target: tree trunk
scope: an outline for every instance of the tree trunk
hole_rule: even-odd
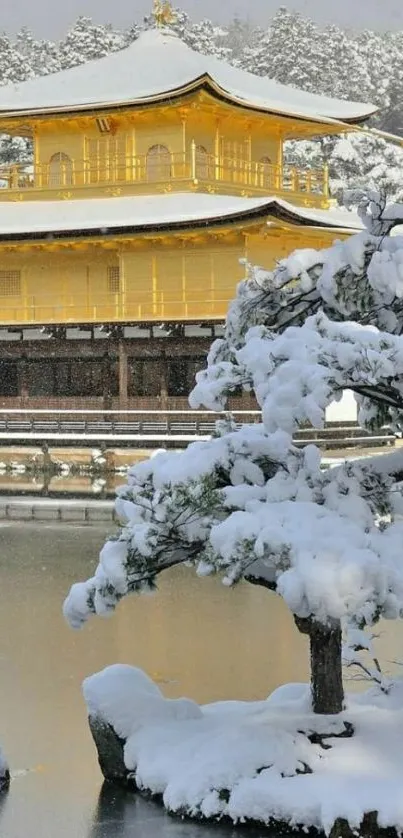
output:
[[[314,713],[332,715],[342,712],[344,705],[344,694],[342,676],[342,635],[340,621],[335,621],[325,625],[310,618],[302,619],[295,617],[296,625],[301,632],[310,635],[311,681],[312,703]]]
[[[342,636],[340,623],[336,622],[330,628],[314,622],[310,637],[311,671],[311,682],[313,709],[315,713],[328,714],[336,714],[342,712],[344,705],[344,696],[342,676]]]

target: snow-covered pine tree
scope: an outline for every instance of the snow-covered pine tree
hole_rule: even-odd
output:
[[[315,71],[315,64],[318,54],[323,48],[323,38],[320,31],[310,19],[304,17],[298,13],[289,11],[282,6],[274,16],[267,31],[262,31],[256,44],[246,47],[242,61],[242,66],[249,71],[261,76],[267,76],[284,84],[293,85],[305,90],[314,90],[318,83]]]
[[[5,33],[0,33],[0,85],[24,81],[32,76],[29,64],[19,52],[16,46]]]
[[[17,40],[14,44],[4,33],[0,35],[0,85],[8,84],[27,80],[35,75],[31,65],[31,52],[33,41],[28,30],[24,30],[17,36]],[[29,162],[31,157],[31,143],[23,138],[0,135],[0,165],[18,162]],[[27,49],[23,49],[23,43],[27,44]]]
[[[0,135],[0,164],[9,165],[15,163],[31,163],[32,159],[32,144],[30,140],[20,137],[13,137],[6,135]],[[1,178],[1,171],[0,173],[0,180]]]
[[[123,34],[113,29],[112,26],[95,24],[90,18],[81,15],[59,45],[59,52],[61,69],[66,69],[78,65],[87,61],[103,57],[112,52],[122,49],[125,45],[125,39]]]
[[[322,93],[331,97],[344,99],[346,98],[352,101],[373,101],[373,90],[369,70],[368,62],[363,60],[354,37],[334,24],[318,31],[314,46],[316,50],[310,64],[315,68],[316,76],[313,86],[314,92]]]
[[[387,67],[383,71],[383,84],[380,85],[380,93],[379,98],[375,101],[380,102],[382,127],[387,131],[403,136],[403,32],[399,31],[390,35],[389,41],[386,53]]]
[[[322,168],[325,163],[329,168],[329,177],[330,195],[343,205],[345,190],[359,190],[365,187],[382,191],[390,201],[401,201],[403,194],[401,173],[403,164],[403,147],[368,132],[350,133],[342,137],[332,136],[303,141],[289,141],[284,144],[284,164],[304,169]]]
[[[124,33],[125,46],[129,46],[132,43],[138,38],[141,33],[142,29],[140,25],[134,22]]]
[[[402,173],[403,165],[403,140],[401,146],[368,133],[356,133],[337,139],[333,146],[329,159],[330,187],[332,196],[337,198],[339,203],[343,204],[343,195],[346,190],[355,190],[369,187],[373,190],[381,190],[389,201],[401,201],[403,197]]]
[[[194,50],[206,55],[212,55],[217,58],[224,61],[231,61],[232,55],[231,49],[227,42],[228,34],[224,28],[216,26],[208,19],[203,19],[202,21],[194,23],[189,30],[187,37],[187,43]]]
[[[383,616],[394,619],[403,613],[402,523],[395,520],[395,512],[402,510],[403,451],[365,462],[351,460],[336,469],[322,470],[319,450],[311,444],[300,450],[292,442],[293,430],[308,422],[317,427],[323,424],[327,405],[349,388],[358,396],[361,423],[372,427],[388,421],[400,430],[403,421],[403,237],[389,235],[396,224],[403,222],[403,205],[387,205],[379,194],[361,195],[358,202],[366,230],[323,251],[297,250],[270,272],[251,267],[229,311],[224,338],[213,342],[206,370],[198,374],[190,405],[223,411],[230,395],[241,388],[254,392],[262,411],[262,423],[237,429],[230,419],[218,423],[216,436],[208,442],[194,442],[183,453],[163,452],[131,468],[127,485],[119,491],[116,510],[123,527],[104,546],[94,578],[73,585],[63,610],[72,627],[80,627],[91,614],[108,614],[126,594],[152,589],[160,572],[182,562],[193,564],[199,576],[221,572],[227,586],[245,579],[278,592],[289,607],[300,630],[310,635],[313,708],[318,713],[339,713],[343,706],[341,642],[343,624],[349,625],[351,663],[355,649],[368,646],[363,630]]]
[[[246,53],[249,55],[253,55],[254,50],[258,48],[263,33],[260,27],[256,27],[248,20],[244,20],[237,16],[228,24],[227,29],[226,46],[230,53],[231,57],[230,61],[235,65],[248,69],[245,57]]]
[[[384,127],[384,117],[389,107],[389,86],[394,83],[395,76],[402,64],[402,53],[398,54],[397,46],[392,33],[381,33],[367,30],[349,34],[353,48],[354,62],[344,75],[348,99],[350,94],[350,84],[352,84],[358,99],[372,102],[379,107],[379,113],[373,117],[373,122],[380,127]]]
[[[26,67],[27,77],[31,78],[42,75],[48,75],[52,73],[57,72],[61,69],[60,57],[58,47],[54,42],[45,40],[37,41],[28,28],[24,27],[17,34],[15,42],[15,47],[22,58]]]

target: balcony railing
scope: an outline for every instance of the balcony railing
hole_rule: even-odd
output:
[[[92,299],[85,296],[61,294],[53,298],[50,294],[42,296],[22,295],[18,297],[2,298],[0,308],[0,327],[17,325],[28,326],[64,325],[71,326],[81,323],[95,324],[131,323],[138,322],[193,321],[213,319],[224,319],[228,308],[228,304],[234,293],[234,283],[222,283],[214,290],[207,290],[205,281],[201,277],[197,284],[187,291],[185,297],[178,289],[150,292],[122,292],[118,294],[99,295],[94,293]]]
[[[129,186],[150,187],[151,192],[160,185],[165,187],[179,189],[189,182],[222,187],[228,186],[237,191],[246,190],[256,194],[288,193],[322,199],[328,198],[328,178],[326,169],[303,170],[288,165],[282,166],[266,162],[248,161],[238,158],[215,156],[200,152],[193,145],[189,153],[143,155],[131,157],[100,157],[92,159],[71,159],[62,154],[59,161],[33,165],[18,164],[0,167],[0,186],[7,190],[19,191],[50,190],[69,192],[74,189],[84,189],[90,187],[110,187],[112,192],[116,188]]]

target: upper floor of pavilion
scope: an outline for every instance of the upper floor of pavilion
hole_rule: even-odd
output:
[[[101,59],[55,74],[0,88],[0,132],[33,139],[33,156],[31,165],[12,165],[0,168],[1,200],[51,200],[193,191],[245,196],[278,196],[294,203],[325,208],[329,205],[327,169],[298,170],[283,163],[283,145],[285,141],[344,132],[364,123],[376,109],[370,105],[336,100],[297,90],[233,67],[213,57],[197,54],[167,29],[145,31],[130,47]]]

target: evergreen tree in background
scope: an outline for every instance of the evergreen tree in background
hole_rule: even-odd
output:
[[[363,188],[380,189],[388,199],[401,201],[403,196],[402,181],[403,159],[403,148],[374,135],[363,132],[348,134],[342,137],[332,136],[309,141],[289,141],[284,144],[284,160],[287,165],[301,169],[321,169],[325,163],[329,168],[329,176],[330,196],[343,204],[343,193],[347,190]]]
[[[403,182],[402,178],[403,164],[403,148],[372,135],[360,134],[351,134],[337,140],[332,151],[329,168],[330,172],[330,186],[332,194],[341,204],[345,190],[363,188],[380,189],[387,198],[399,201],[403,200]]]
[[[308,91],[314,91],[316,86],[314,69],[316,57],[323,47],[319,35],[319,31],[312,21],[282,7],[275,15],[267,31],[262,31],[257,43],[245,49],[242,61],[242,68],[261,76],[266,76],[287,85],[292,85]]]
[[[253,54],[253,51],[258,48],[259,43],[262,36],[262,31],[260,27],[256,27],[249,21],[236,17],[228,24],[225,44],[231,55],[231,63],[239,67],[243,67],[244,53]]]
[[[59,45],[60,65],[61,69],[67,69],[91,60],[104,57],[110,53],[122,49],[126,44],[124,36],[116,31],[109,25],[95,25],[90,18],[81,15],[66,37]]]
[[[33,36],[29,29],[24,27],[16,36],[14,47],[21,58],[23,66],[26,68],[27,78],[32,78],[38,76],[51,74],[57,72],[61,69],[60,46],[51,41],[37,41]]]
[[[0,162],[6,165],[12,164],[17,162],[30,164],[32,161],[32,143],[30,140],[20,137],[11,137],[7,135],[0,135]]]
[[[24,81],[33,75],[30,67],[30,63],[26,61],[19,51],[16,43],[12,42],[6,34],[2,33],[0,36],[0,81],[1,85]]]

